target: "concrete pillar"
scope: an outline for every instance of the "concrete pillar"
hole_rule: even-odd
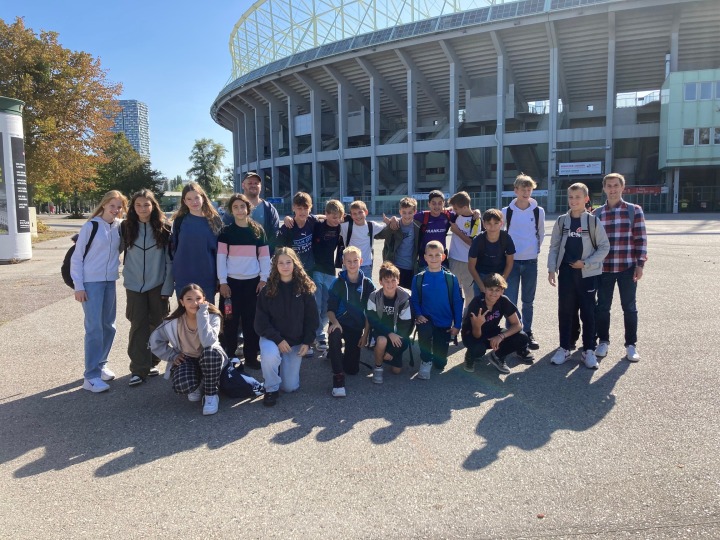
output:
[[[455,62],[450,62],[449,99],[449,135],[449,190],[452,196],[457,190],[458,178],[457,151],[456,147],[458,132],[458,114],[459,92],[459,79],[457,67]]]
[[[559,61],[557,48],[550,47],[550,55],[549,98],[548,148],[548,200],[547,209],[550,214],[556,212],[556,202],[557,186],[554,180],[557,167],[557,155],[555,151],[557,144],[558,108],[558,91]]]
[[[337,106],[338,111],[337,118],[338,152],[337,150],[338,158],[339,186],[341,200],[347,193],[347,174],[344,153],[347,147],[348,135],[348,89],[346,84],[338,83],[337,88],[338,101]]]
[[[310,95],[312,126],[311,142],[312,166],[312,198],[315,205],[319,199],[320,187],[320,165],[318,161],[318,154],[321,150],[322,132],[322,126],[321,122],[322,118],[322,106],[320,96],[315,90],[311,89]]]
[[[614,169],[614,150],[613,139],[615,104],[615,63],[616,41],[615,18],[615,12],[608,13],[608,27],[609,31],[608,48],[606,99],[606,120],[605,143],[606,147],[605,154],[605,174],[611,173]]]
[[[376,77],[371,76],[369,85],[370,91],[370,128],[371,152],[370,159],[371,181],[371,213],[376,214],[376,194],[379,181],[379,161],[377,153],[378,146],[380,143],[380,89]]]
[[[417,188],[417,165],[415,157],[414,148],[415,135],[417,124],[417,87],[412,68],[406,69],[407,77],[407,100],[406,104],[407,110],[407,144],[408,192],[412,194],[416,192]]]
[[[497,111],[496,136],[497,150],[496,191],[496,208],[502,208],[502,195],[504,180],[504,155],[505,107],[506,103],[505,80],[505,62],[504,55],[498,54],[497,59],[497,84],[496,107]]]

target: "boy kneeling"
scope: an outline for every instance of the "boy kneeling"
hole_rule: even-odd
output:
[[[474,372],[474,363],[484,355],[488,348],[492,349],[489,359],[490,363],[501,373],[510,373],[510,369],[506,366],[505,358],[514,352],[526,363],[533,363],[533,357],[528,348],[529,338],[522,330],[516,307],[504,294],[508,284],[501,275],[494,273],[484,277],[485,296],[476,296],[471,302],[462,323],[461,335],[466,348],[464,370],[470,372]],[[509,327],[501,331],[500,322],[503,316],[509,324]]]
[[[399,286],[400,273],[397,267],[389,262],[384,262],[380,268],[379,273],[381,288],[371,293],[367,303],[367,317],[377,342],[374,349],[375,363],[373,371],[373,382],[377,384],[383,384],[383,363],[387,361],[392,367],[393,373],[400,374],[402,366],[402,355],[409,345],[409,339],[413,324],[409,291]]]

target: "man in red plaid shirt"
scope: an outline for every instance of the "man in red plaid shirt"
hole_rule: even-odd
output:
[[[596,356],[601,357],[607,356],[609,347],[610,310],[612,303],[615,284],[618,286],[624,318],[626,357],[629,362],[636,362],[641,359],[636,347],[638,320],[636,301],[637,282],[642,278],[644,266],[647,259],[647,239],[644,215],[641,207],[627,202],[621,198],[626,183],[622,174],[610,173],[603,178],[603,189],[607,197],[607,202],[593,212],[601,220],[610,242],[611,248],[603,264],[603,271],[598,284],[598,297],[596,309],[596,332],[600,342],[596,350]]]

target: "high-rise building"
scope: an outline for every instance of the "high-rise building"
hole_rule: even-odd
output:
[[[148,108],[145,103],[135,100],[121,100],[118,102],[122,109],[115,118],[115,123],[112,132],[123,132],[133,148],[144,158],[150,159],[149,128]]]

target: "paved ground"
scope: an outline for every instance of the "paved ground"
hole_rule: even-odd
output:
[[[451,348],[450,370],[427,381],[415,380],[410,368],[378,387],[370,382],[367,369],[349,380],[346,400],[331,398],[328,360],[321,358],[304,362],[300,392],[282,396],[275,409],[265,409],[259,401],[238,403],[222,398],[218,415],[203,418],[200,407],[174,395],[161,377],[137,388],[128,388],[127,331],[122,284],[118,284],[118,333],[109,363],[120,375],[109,393],[94,395],[80,390],[82,367],[82,311],[59,276],[59,265],[70,242],[64,238],[36,245],[32,262],[0,267],[0,351],[0,537],[5,538],[587,538],[720,538],[720,415],[718,353],[720,254],[720,215],[651,218],[649,222],[650,258],[639,292],[641,363],[631,365],[621,358],[621,317],[615,301],[611,353],[594,373],[578,365],[577,356],[563,366],[551,366],[548,359],[556,345],[556,292],[540,276],[535,334],[541,343],[540,359],[534,366],[514,365],[506,377],[485,364],[470,375],[461,369],[462,349]]]

